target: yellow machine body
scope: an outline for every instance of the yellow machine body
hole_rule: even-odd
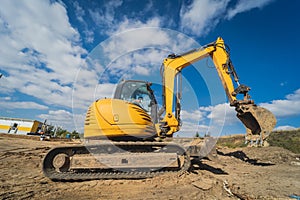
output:
[[[132,103],[118,99],[101,99],[92,103],[87,112],[84,127],[84,137],[87,139],[103,139],[107,138],[112,139],[117,138],[126,140],[126,138],[144,139],[154,137],[152,136],[156,135],[155,128],[148,113],[138,106]]]

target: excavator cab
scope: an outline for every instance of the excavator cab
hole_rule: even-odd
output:
[[[157,113],[158,107],[156,99],[153,91],[151,88],[152,83],[144,81],[132,80],[122,80],[117,86],[115,91],[114,98],[114,99],[118,99],[126,101],[134,104],[139,106],[140,107],[150,115],[153,123],[157,123],[158,121]]]

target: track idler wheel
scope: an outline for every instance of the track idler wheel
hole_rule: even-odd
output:
[[[67,154],[61,153],[57,155],[53,158],[53,159],[52,163],[54,167],[57,170],[55,171],[62,172],[67,172],[70,168],[70,158]]]

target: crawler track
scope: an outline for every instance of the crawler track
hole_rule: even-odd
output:
[[[175,172],[180,173],[188,170],[190,166],[190,155],[179,145],[174,143],[162,142],[114,142],[112,143],[106,143],[94,145],[82,146],[56,147],[48,152],[43,161],[43,171],[46,176],[55,181],[77,181],[101,179],[139,179],[152,177],[161,174]],[[115,155],[122,152],[135,153],[146,155],[148,153],[175,153],[182,158],[180,162],[180,167],[164,167],[153,170],[153,168],[138,168],[138,167],[122,169],[107,168],[79,168],[73,169],[70,165],[70,160],[74,155],[79,156],[92,155],[99,155],[103,154],[110,155]],[[63,163],[60,166],[58,170],[54,163],[57,155],[65,155]]]

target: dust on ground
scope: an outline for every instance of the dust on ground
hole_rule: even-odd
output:
[[[300,156],[282,148],[277,147],[249,148],[218,148],[218,157],[212,160],[204,159],[199,162],[194,160],[192,170],[183,174],[168,174],[162,175],[152,178],[136,180],[98,180],[78,182],[54,182],[45,177],[42,172],[41,167],[42,160],[44,156],[51,147],[62,145],[69,145],[71,142],[63,141],[41,141],[27,137],[14,137],[10,135],[0,134],[0,199],[7,199],[114,199],[226,199],[290,199],[289,195],[300,195]]]

